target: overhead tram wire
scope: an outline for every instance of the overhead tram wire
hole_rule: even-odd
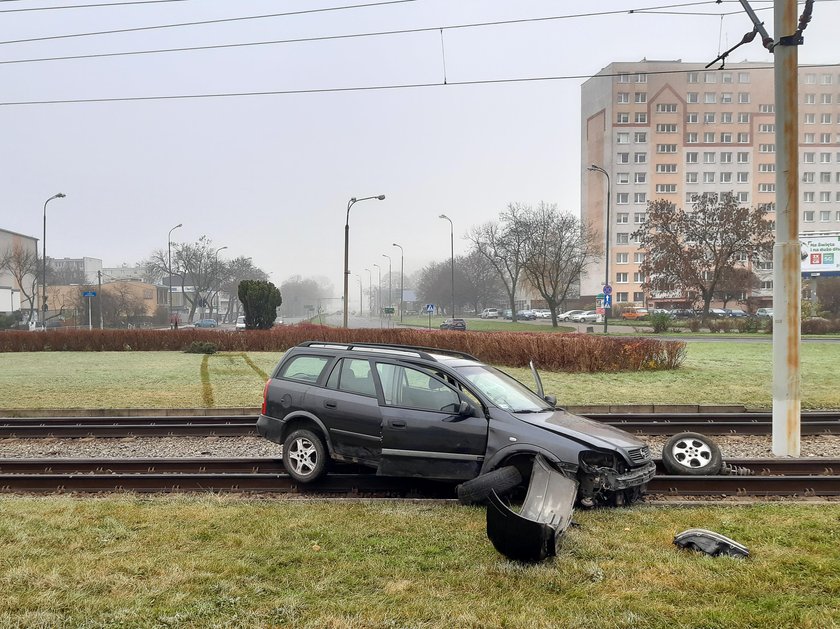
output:
[[[423,33],[437,31],[479,28],[517,24],[595,17],[632,13],[643,14],[655,14],[654,9],[691,6],[702,4],[715,4],[714,0],[704,0],[700,2],[694,2],[679,4],[671,4],[618,11],[607,11],[550,16],[458,24],[446,26],[423,27],[382,31],[306,37],[286,39],[186,47],[103,53],[6,60],[0,61],[0,65],[24,63],[34,63],[129,56],[224,49],[256,46],[277,45],[373,37]],[[0,42],[0,45],[11,43],[20,43],[34,40],[17,40],[13,42]]]
[[[81,33],[48,36],[15,40],[0,41],[0,45],[48,41],[95,36],[148,31],[155,30],[237,22],[253,20],[321,13],[383,6],[416,2],[418,0],[383,0],[379,2],[371,2],[345,6],[325,7],[278,13],[236,17],[157,25]]]
[[[0,13],[15,13],[45,11],[56,10],[79,9],[92,8],[104,8],[124,6],[170,3],[177,2],[186,2],[191,0],[130,0],[123,2],[113,2],[94,4],[68,5],[63,6],[35,7],[11,9],[0,9]],[[7,2],[13,0],[0,0],[0,2]]]
[[[317,94],[330,93],[340,93],[445,87],[544,82],[566,80],[581,80],[595,78],[613,78],[627,74],[664,75],[675,75],[696,72],[697,69],[651,71],[640,73],[617,73],[566,75],[561,75],[538,77],[524,77],[501,79],[489,79],[458,81],[364,86],[261,91],[147,96],[90,98],[82,99],[56,99],[52,100],[0,102],[0,107],[70,104],[158,101],[221,98]],[[831,68],[840,67],[840,63],[832,64],[801,64],[799,68]],[[772,70],[772,65],[750,66],[752,70]]]

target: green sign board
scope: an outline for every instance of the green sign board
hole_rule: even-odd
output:
[[[393,307],[386,307],[383,309],[385,314],[394,314],[395,312],[395,308]]]

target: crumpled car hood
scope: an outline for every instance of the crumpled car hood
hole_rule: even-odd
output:
[[[580,441],[607,448],[618,447],[629,449],[640,448],[646,444],[622,430],[606,424],[560,410],[541,413],[527,413],[513,414],[517,419],[576,439]]]

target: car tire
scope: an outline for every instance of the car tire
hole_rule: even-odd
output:
[[[289,434],[283,445],[283,464],[289,475],[297,481],[303,483],[311,483],[323,476],[326,472],[328,455],[326,447],[321,437],[310,429],[298,429]]]
[[[493,489],[499,496],[507,493],[522,483],[522,475],[515,466],[506,466],[492,471],[465,482],[456,487],[457,496],[460,503],[466,505],[480,504],[485,502]]]
[[[663,465],[669,474],[697,476],[706,475],[717,475],[721,470],[723,462],[720,448],[707,436],[692,432],[685,432],[672,436],[663,447],[662,456]]]

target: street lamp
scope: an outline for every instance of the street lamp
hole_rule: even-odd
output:
[[[63,193],[57,193],[46,200],[44,204],[43,221],[43,239],[42,244],[43,262],[42,260],[43,269],[42,306],[42,326],[46,329],[46,316],[48,308],[47,302],[46,283],[46,216],[47,204],[52,200],[58,198],[63,198],[67,195]]]
[[[368,272],[369,276],[369,310],[368,314],[370,319],[372,316],[373,304],[372,281],[372,273],[370,269],[366,268],[364,270]]]
[[[170,328],[173,328],[172,313],[172,289],[171,282],[172,278],[171,261],[171,234],[174,230],[183,226],[182,224],[179,224],[169,230],[168,237],[168,282],[169,300],[168,298]]]
[[[454,229],[452,221],[447,215],[441,214],[438,218],[448,220],[450,224],[451,256],[451,312],[450,317],[455,317],[455,291],[454,268]]]
[[[610,224],[610,212],[611,186],[610,177],[607,171],[599,166],[592,164],[587,170],[603,174],[607,180],[607,196],[605,226],[605,279],[603,288],[604,292],[604,334],[606,334],[608,329],[608,317],[610,309],[606,305],[610,283],[609,268],[609,260],[610,240],[609,236]]]
[[[391,307],[393,303],[392,296],[392,274],[391,270],[392,268],[391,261],[391,257],[385,253],[381,255],[389,260],[389,272],[388,276],[389,282],[389,287],[388,302],[387,307]]]
[[[386,195],[377,195],[358,199],[354,197],[350,199],[347,206],[345,227],[344,250],[344,269],[343,298],[344,302],[343,306],[343,327],[348,328],[348,284],[350,271],[349,270],[349,215],[351,207],[358,202],[373,199],[384,200]]]
[[[393,243],[392,246],[400,248],[401,254],[401,263],[400,272],[401,276],[400,289],[400,322],[403,323],[404,297],[404,254],[403,247],[397,243]]]
[[[377,311],[381,319],[381,310],[382,306],[381,301],[381,266],[375,263],[371,265],[377,268],[379,275],[378,279],[377,298]]]
[[[215,256],[214,273],[218,273],[218,255],[219,251],[223,250],[228,249],[228,246],[224,246],[216,249],[214,256]],[[221,288],[221,280],[220,282],[219,291]],[[211,316],[212,314],[212,305],[211,306]],[[216,295],[218,299],[218,290]],[[217,317],[218,315],[218,309],[217,311]],[[211,303],[212,304],[212,300]]]

